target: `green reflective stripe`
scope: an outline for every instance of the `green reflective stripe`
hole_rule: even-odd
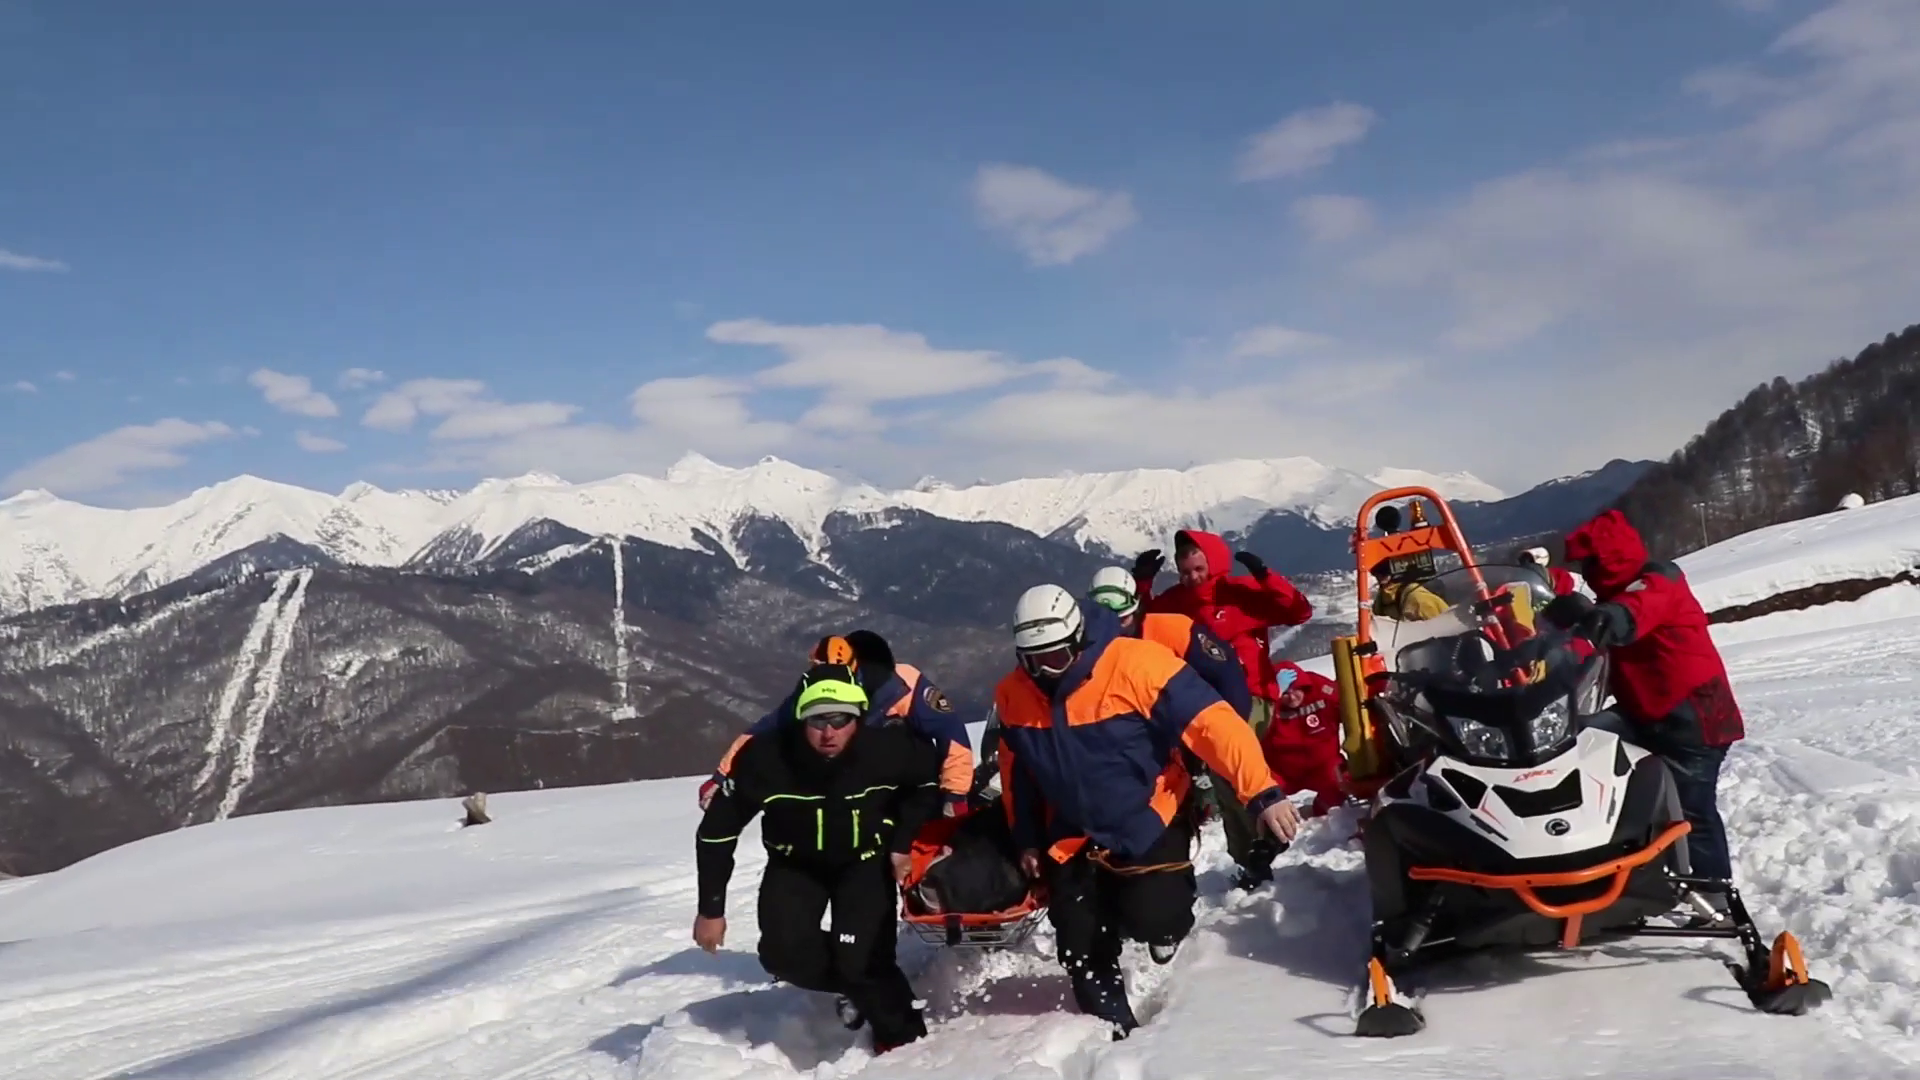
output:
[[[762,802],[771,802],[783,800],[808,801],[823,801],[827,796],[785,793],[767,796]]]
[[[857,847],[861,841],[860,822],[860,812],[858,808],[852,810],[853,836],[853,843]]]
[[[816,847],[820,850],[824,850],[824,808],[816,809]]]
[[[898,785],[887,784],[883,785],[876,785],[858,792],[852,793],[844,797],[849,800],[861,798],[865,796],[876,792],[883,791],[896,790]]]
[[[725,843],[737,841],[740,835],[737,834],[733,836],[721,838],[715,838],[699,837],[700,842],[707,843]]]

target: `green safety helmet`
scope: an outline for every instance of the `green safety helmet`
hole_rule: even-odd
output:
[[[819,665],[808,672],[795,707],[795,717],[803,721],[815,716],[838,714],[864,715],[870,703],[866,692],[848,666],[836,665]]]

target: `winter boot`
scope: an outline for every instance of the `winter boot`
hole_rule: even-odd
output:
[[[1075,972],[1072,979],[1074,996],[1077,1004],[1083,1013],[1106,1021],[1114,1026],[1114,1041],[1122,1039],[1139,1026],[1129,1001],[1122,973],[1117,966],[1107,970]]]

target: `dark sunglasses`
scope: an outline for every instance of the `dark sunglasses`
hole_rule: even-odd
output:
[[[855,715],[844,713],[832,713],[808,717],[805,722],[808,726],[817,730],[839,730],[847,727],[859,719]]]

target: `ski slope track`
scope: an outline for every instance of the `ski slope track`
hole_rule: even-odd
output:
[[[39,1078],[567,1080],[865,1078],[905,1080],[1221,1080],[1301,1075],[1319,1080],[1630,1077],[1700,1080],[1920,1078],[1920,586],[1898,585],[1855,601],[1717,627],[1751,730],[1729,759],[1721,790],[1743,891],[1764,933],[1793,930],[1835,1000],[1804,1018],[1758,1015],[1724,969],[1733,949],[1719,942],[1638,941],[1573,952],[1477,957],[1437,972],[1422,988],[1428,1029],[1399,1041],[1353,1038],[1368,907],[1351,809],[1314,823],[1276,867],[1276,881],[1252,893],[1232,892],[1217,825],[1203,839],[1197,928],[1170,966],[1155,967],[1131,944],[1125,962],[1142,1028],[1123,1043],[1075,1011],[1046,927],[1017,951],[962,955],[903,938],[900,954],[931,1014],[931,1037],[877,1059],[837,1023],[825,997],[768,982],[755,957],[755,890],[763,858],[750,828],[731,892],[729,938],[717,956],[691,946],[696,778],[493,796],[491,824],[462,830],[454,800],[316,809],[230,818],[135,842],[45,876],[0,883],[0,1074]],[[257,687],[297,616],[298,582],[288,582],[257,640]]]

